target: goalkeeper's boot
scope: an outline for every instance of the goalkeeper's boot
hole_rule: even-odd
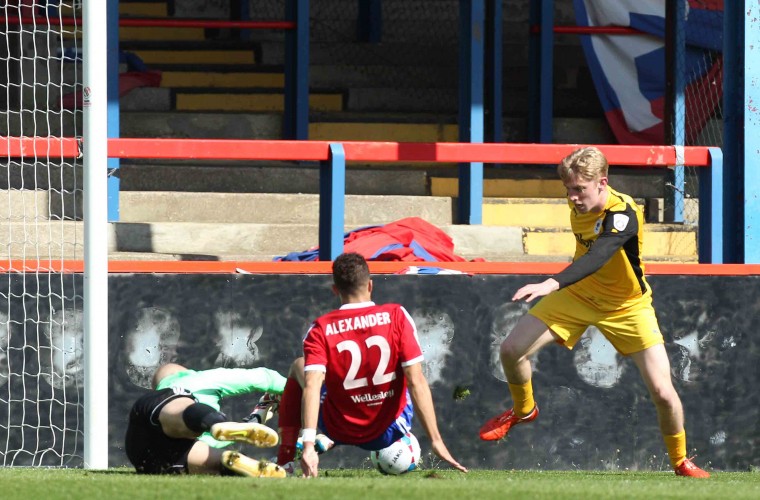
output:
[[[322,454],[331,449],[335,444],[335,442],[324,434],[317,434],[314,443],[315,449],[318,454]],[[297,454],[298,459],[303,450],[303,442],[301,437],[299,437],[296,444]]]
[[[484,424],[479,431],[480,439],[487,441],[495,441],[504,438],[511,428],[516,425],[532,421],[537,418],[539,411],[537,404],[532,411],[527,415],[523,417],[518,417],[514,412],[512,408],[503,413],[491,419]]]
[[[699,478],[709,478],[710,474],[697,466],[693,462],[690,458],[685,458],[675,469],[675,474],[679,476],[685,476]]]
[[[254,408],[251,414],[242,421],[247,422],[255,422],[263,425],[273,418],[279,407],[280,397],[279,395],[268,393],[264,393],[264,394]]]
[[[257,447],[273,447],[277,445],[279,441],[279,436],[275,430],[267,426],[253,422],[244,423],[232,422],[222,422],[214,424],[211,428],[211,433],[214,438],[221,441],[230,441],[245,442]]]
[[[288,477],[285,469],[272,462],[264,460],[258,461],[236,451],[228,450],[223,453],[222,458],[222,465],[240,475],[251,477],[259,477],[282,478]]]

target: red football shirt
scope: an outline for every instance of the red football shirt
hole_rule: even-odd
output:
[[[344,305],[339,309],[319,317],[310,327],[304,340],[305,371],[325,371],[326,396],[322,404],[323,421],[329,435],[339,441],[351,444],[360,444],[378,437],[400,414],[407,402],[406,393],[407,386],[402,367],[421,362],[423,358],[414,321],[405,309],[397,304],[377,305],[371,302]]]

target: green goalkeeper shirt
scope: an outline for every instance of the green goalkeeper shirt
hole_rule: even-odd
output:
[[[283,392],[287,379],[277,372],[263,367],[249,369],[241,368],[219,368],[201,371],[187,370],[166,377],[160,381],[156,388],[158,390],[175,387],[189,391],[195,398],[199,402],[220,410],[220,400],[225,397],[241,395],[257,392],[269,392],[279,394]],[[231,442],[215,440],[209,433],[205,433],[198,438],[212,447],[221,448],[232,444]]]

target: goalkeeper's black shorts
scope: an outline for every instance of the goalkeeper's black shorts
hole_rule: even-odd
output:
[[[148,393],[137,400],[130,411],[128,426],[125,439],[125,449],[127,456],[136,469],[137,473],[146,474],[179,474],[188,473],[187,455],[197,440],[193,439],[171,438],[164,434],[158,419],[161,410],[169,401],[181,397],[194,398],[189,392],[169,388]]]

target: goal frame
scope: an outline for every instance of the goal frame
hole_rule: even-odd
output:
[[[107,64],[108,60],[107,37],[107,2],[100,0],[83,0],[82,30],[83,52],[83,154],[84,283],[83,288],[84,343],[84,469],[108,469],[108,371],[108,214],[107,171],[108,83]]]

